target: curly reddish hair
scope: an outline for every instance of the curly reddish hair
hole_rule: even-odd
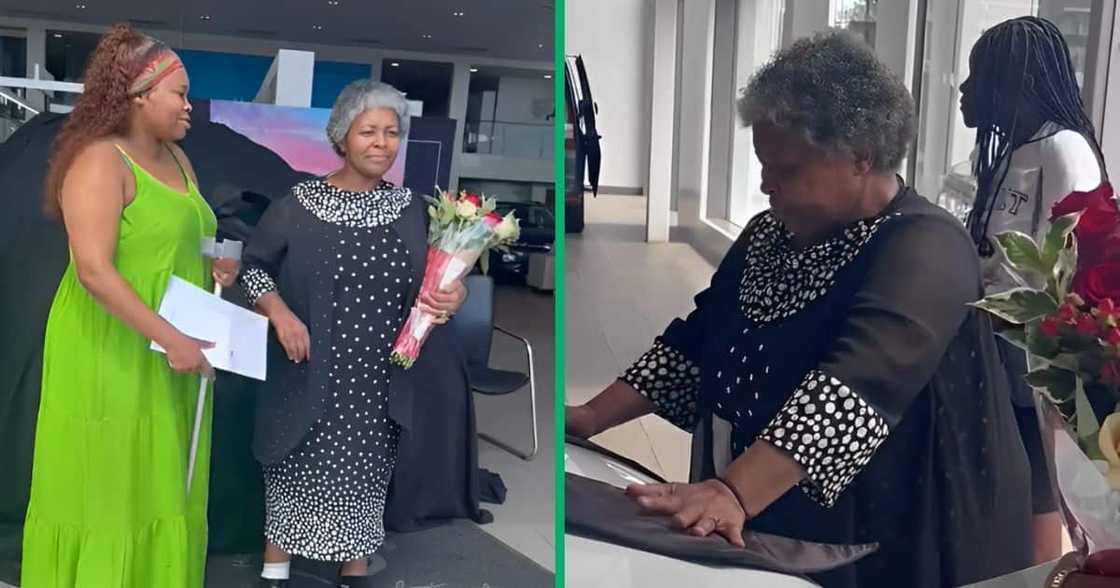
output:
[[[129,132],[131,102],[129,92],[130,85],[152,59],[170,49],[159,41],[136,31],[126,24],[118,24],[102,37],[90,58],[85,71],[84,90],[53,143],[45,185],[44,199],[46,214],[55,219],[61,219],[61,191],[64,178],[77,155],[91,144],[105,137]]]

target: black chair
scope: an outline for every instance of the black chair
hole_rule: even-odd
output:
[[[528,340],[493,323],[494,287],[491,277],[481,275],[469,275],[463,280],[469,295],[455,316],[454,322],[461,337],[467,360],[473,392],[493,396],[509,395],[528,384],[530,395],[530,419],[532,434],[531,449],[527,452],[519,450],[504,442],[482,432],[478,436],[525,460],[532,460],[538,452],[538,434],[534,368],[532,347]],[[493,369],[488,366],[492,339],[495,330],[522,343],[526,353],[527,373]]]

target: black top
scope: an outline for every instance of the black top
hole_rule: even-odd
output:
[[[406,246],[412,279],[403,308],[410,309],[417,298],[427,262],[427,217],[422,199],[386,183],[367,193],[346,192],[318,179],[296,185],[289,196],[272,203],[262,217],[244,251],[242,284],[252,301],[267,291],[277,290],[294,314],[308,327],[311,340],[311,361],[292,363],[272,331],[269,338],[267,381],[259,388],[253,442],[254,454],[262,464],[276,464],[297,446],[320,416],[331,389],[329,374],[331,330],[336,318],[333,273],[339,248],[337,227],[389,226]],[[386,524],[392,530],[413,530],[434,519],[461,518],[479,519],[477,458],[473,406],[464,356],[453,328],[443,326],[432,330],[416,363],[408,371],[392,365],[389,376],[389,416],[402,427],[398,457],[385,516]]]
[[[806,480],[749,523],[755,530],[826,543],[879,543],[881,550],[856,564],[814,577],[828,586],[957,586],[1025,568],[1031,564],[1029,474],[988,318],[967,305],[983,296],[979,262],[968,235],[954,218],[906,187],[880,216],[854,223],[823,242],[795,250],[788,230],[768,211],[752,220],[720,264],[709,288],[696,297],[696,308],[685,320],[676,319],[622,378],[657,405],[659,414],[694,433],[694,479],[714,476],[719,455],[737,456],[759,438],[787,451],[808,473]],[[730,423],[729,447],[713,447],[713,432],[723,420]]]

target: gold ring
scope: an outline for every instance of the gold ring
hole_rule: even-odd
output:
[[[1076,571],[1076,568],[1069,568],[1058,571],[1053,577],[1049,585],[1050,588],[1059,588],[1064,585],[1065,581],[1072,572]]]

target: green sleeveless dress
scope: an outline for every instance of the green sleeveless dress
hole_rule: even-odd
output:
[[[51,307],[46,330],[41,398],[35,442],[31,495],[23,537],[22,588],[195,588],[203,586],[207,538],[207,494],[209,477],[211,404],[208,396],[191,493],[186,495],[186,470],[200,376],[173,373],[163,354],[150,350],[148,340],[109,313],[79,283],[72,255]],[[187,194],[167,186],[136,164],[121,150],[136,179],[136,198],[123,210],[114,266],[148,306],[157,310],[172,274],[208,290],[212,287],[209,262],[200,254],[200,239],[215,236],[217,222],[213,212],[185,173]]]

